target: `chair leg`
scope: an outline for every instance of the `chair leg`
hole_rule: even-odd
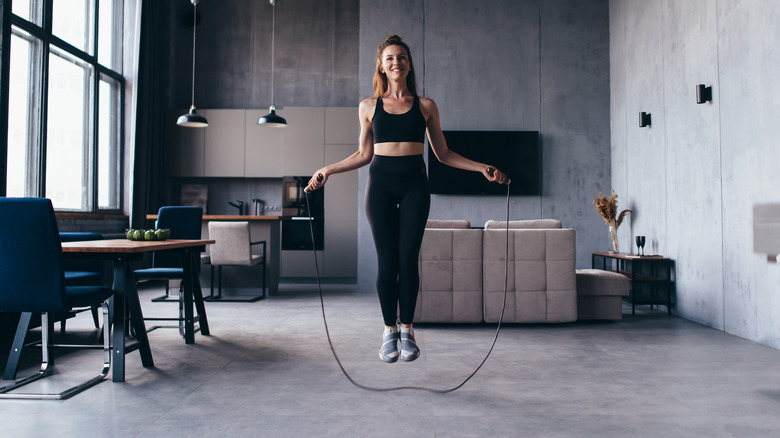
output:
[[[93,322],[95,326],[95,328],[100,328],[99,321],[98,307],[94,306],[91,309],[91,313],[93,318]]]
[[[218,265],[218,296],[221,300],[222,296],[222,265]]]
[[[262,283],[263,291],[263,297],[264,299],[267,295],[266,280],[266,265],[264,261],[263,266],[263,279]]]
[[[210,267],[210,294],[209,298],[213,298],[214,296],[214,266],[213,263]]]
[[[21,313],[16,332],[6,365],[5,371],[3,375],[3,380],[15,380],[19,361],[25,343],[25,339],[29,329],[32,315],[29,311]]]
[[[99,375],[78,385],[59,393],[39,394],[41,393],[10,393],[10,391],[50,375],[52,370],[50,358],[49,336],[50,326],[48,315],[44,312],[41,316],[42,350],[42,359],[39,371],[36,374],[0,388],[0,399],[28,399],[51,400],[63,400],[73,396],[103,381],[108,374],[110,367],[110,349],[108,313],[108,307],[106,303],[102,304],[104,322],[103,327],[104,349],[104,362],[102,371]]]

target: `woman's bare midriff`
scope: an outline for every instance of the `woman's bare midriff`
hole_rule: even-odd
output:
[[[386,142],[382,143],[378,143],[374,144],[374,154],[385,156],[397,156],[420,155],[424,153],[424,144],[417,142]]]

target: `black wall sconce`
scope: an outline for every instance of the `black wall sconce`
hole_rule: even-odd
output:
[[[707,102],[712,102],[712,87],[708,87],[703,84],[698,84],[696,87],[696,104],[703,104]]]
[[[639,127],[646,127],[651,126],[651,113],[641,112],[639,114]]]

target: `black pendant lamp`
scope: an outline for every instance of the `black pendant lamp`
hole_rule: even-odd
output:
[[[271,92],[271,104],[269,108],[269,114],[261,117],[257,120],[258,125],[270,127],[286,127],[287,123],[285,119],[276,114],[276,109],[274,105],[274,69],[275,47],[275,8],[276,0],[268,0],[272,6],[272,65]]]
[[[195,61],[197,14],[197,5],[200,0],[190,0],[194,7],[193,17],[193,37],[192,76],[192,97],[191,106],[188,114],[180,116],[177,121],[177,125],[187,127],[199,128],[208,126],[208,121],[204,116],[197,114],[195,105],[194,104],[195,80]]]

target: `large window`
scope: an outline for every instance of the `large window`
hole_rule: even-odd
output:
[[[121,74],[122,8],[123,0],[13,0],[10,74],[8,154],[6,196],[39,196],[51,198],[56,210],[91,212],[116,212],[122,210],[122,97],[124,93],[124,80]]]

